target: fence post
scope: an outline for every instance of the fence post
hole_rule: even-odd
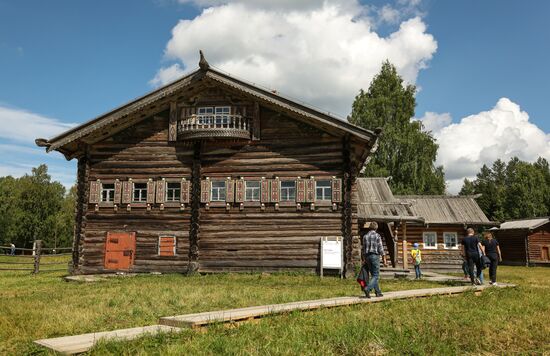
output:
[[[34,260],[34,269],[33,274],[35,274],[39,273],[39,271],[41,252],[42,240],[37,240],[35,241]]]

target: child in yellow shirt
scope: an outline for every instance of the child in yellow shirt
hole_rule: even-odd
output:
[[[413,247],[414,247],[411,251],[411,255],[413,262],[416,276],[415,279],[420,279],[422,275],[420,267],[421,261],[422,261],[421,252],[419,248],[419,244],[414,242]]]

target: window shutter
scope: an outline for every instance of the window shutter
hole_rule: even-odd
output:
[[[314,178],[309,178],[311,179],[306,179],[306,198],[305,202],[314,202],[315,200],[316,195],[315,192],[315,182]]]
[[[176,248],[176,237],[174,236],[160,236],[159,239],[159,243],[158,252],[159,256],[175,256]]]
[[[269,180],[262,178],[260,184],[260,201],[263,203],[267,203],[269,202],[270,192]]]
[[[120,204],[121,202],[122,186],[122,182],[121,182],[117,179],[116,178],[114,185],[114,190],[115,188],[114,195],[114,204]]]
[[[130,204],[131,202],[133,185],[131,180],[127,180],[129,181],[123,181],[122,184],[122,204]]]
[[[155,181],[154,181],[151,179],[149,179],[147,183],[147,204],[154,204],[155,200]]]
[[[201,180],[201,203],[209,203],[210,201],[210,197],[211,183],[209,179],[205,179],[207,180]]]
[[[245,184],[244,179],[239,179],[235,181],[235,202],[240,203],[244,202],[245,194]]]
[[[234,198],[235,193],[234,188],[234,181],[230,179],[226,179],[226,197],[225,201],[228,203],[232,203],[234,201],[235,197]]]
[[[100,181],[91,181],[90,184],[89,199],[89,203],[92,204],[97,204],[100,202],[101,198],[101,185]]]
[[[280,201],[280,180],[277,178],[271,180],[270,185],[270,201],[276,203]]]
[[[189,203],[189,194],[190,182],[186,180],[183,178],[181,182],[180,199],[180,203]]]
[[[166,183],[165,179],[161,179],[163,180],[156,181],[156,203],[162,204],[165,203],[166,187]]]
[[[342,200],[342,180],[337,178],[333,178],[331,182],[332,194],[332,202],[335,203],[340,203]]]
[[[306,180],[304,179],[297,179],[296,182],[296,202],[305,202],[306,200]]]

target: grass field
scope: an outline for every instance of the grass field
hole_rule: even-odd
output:
[[[550,354],[550,268],[500,267],[500,280],[520,284],[516,289],[492,289],[479,296],[469,293],[455,297],[439,297],[353,306],[265,318],[256,323],[246,323],[238,327],[213,326],[205,333],[188,330],[178,333],[144,338],[130,342],[100,343],[89,354],[161,355],[202,354],[353,354]],[[147,275],[130,278],[119,278],[88,284],[70,283],[63,281],[60,273],[48,273],[32,276],[25,272],[0,272],[0,354],[48,354],[47,350],[33,344],[31,340],[154,324],[158,317],[204,311],[336,296],[357,295],[359,291],[356,281],[301,275],[276,274],[270,275],[246,274],[229,274],[186,277],[179,275]],[[436,283],[407,281],[382,281],[383,291],[431,287]]]

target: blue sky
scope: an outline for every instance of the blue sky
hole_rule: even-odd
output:
[[[343,116],[347,115],[354,96],[360,87],[366,88],[384,58],[389,58],[407,81],[418,85],[416,118],[422,119],[441,145],[438,163],[445,166],[450,192],[455,192],[462,178],[474,176],[481,164],[516,155],[529,161],[540,155],[550,159],[550,121],[547,100],[550,77],[550,32],[545,21],[550,13],[550,1],[465,1],[403,0],[360,2],[353,0],[336,0],[327,2],[282,0],[275,5],[263,0],[240,0],[227,5],[221,0],[63,1],[0,1],[0,175],[20,175],[41,163],[48,163],[54,178],[69,186],[75,179],[75,162],[68,162],[58,153],[47,154],[32,145],[36,136],[51,136],[73,125],[90,119],[175,78],[196,65],[198,48],[204,49],[211,64],[245,79],[259,83]]]

